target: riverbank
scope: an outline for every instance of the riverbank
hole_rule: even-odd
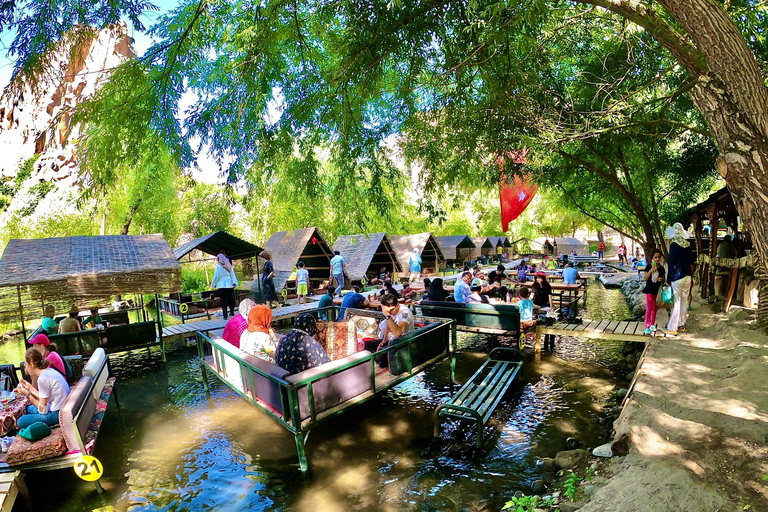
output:
[[[734,310],[728,315],[712,311],[712,307],[697,300],[698,290],[694,290],[694,301],[687,325],[688,331],[675,340],[652,340],[638,369],[636,382],[627,399],[623,412],[615,424],[616,440],[629,440],[629,453],[624,457],[614,457],[602,472],[609,477],[581,510],[585,512],[715,511],[768,510],[768,364],[768,336],[758,330],[753,317],[746,310]],[[660,320],[666,320],[668,315],[662,313]]]

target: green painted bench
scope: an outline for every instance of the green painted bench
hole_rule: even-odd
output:
[[[488,421],[523,365],[523,355],[517,348],[497,347],[492,350],[488,359],[449,401],[437,407],[434,419],[434,436],[438,437],[442,417],[448,417],[464,421],[475,422],[477,426],[477,435],[476,446],[481,449],[483,442],[483,427]]]

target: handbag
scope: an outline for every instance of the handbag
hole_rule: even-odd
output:
[[[671,308],[674,302],[674,298],[672,288],[670,284],[663,284],[660,289],[656,299],[657,307],[661,309]]]

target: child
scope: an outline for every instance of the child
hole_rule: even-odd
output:
[[[644,333],[648,335],[657,330],[655,325],[657,309],[657,296],[659,289],[665,278],[665,270],[661,263],[661,251],[655,248],[652,253],[651,262],[646,266],[642,275],[646,283],[643,291],[646,295],[646,309],[645,324],[646,328]]]
[[[534,303],[530,298],[530,291],[528,288],[524,287],[519,290],[520,299],[517,303],[517,306],[520,312],[520,317],[521,327],[529,327],[536,324],[533,318]]]
[[[527,267],[525,263],[523,261],[518,267],[518,273],[517,277],[519,283],[525,283],[527,280]]]
[[[298,261],[298,269],[296,272],[297,292],[298,298],[298,304],[306,304],[306,299],[308,291],[309,280],[309,276],[308,272],[305,268],[304,269],[305,265],[303,261]]]

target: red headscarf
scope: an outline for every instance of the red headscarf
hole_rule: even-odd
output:
[[[250,311],[248,315],[248,323],[247,330],[250,332],[261,332],[269,334],[272,320],[272,310],[268,307],[264,305],[255,305]]]

